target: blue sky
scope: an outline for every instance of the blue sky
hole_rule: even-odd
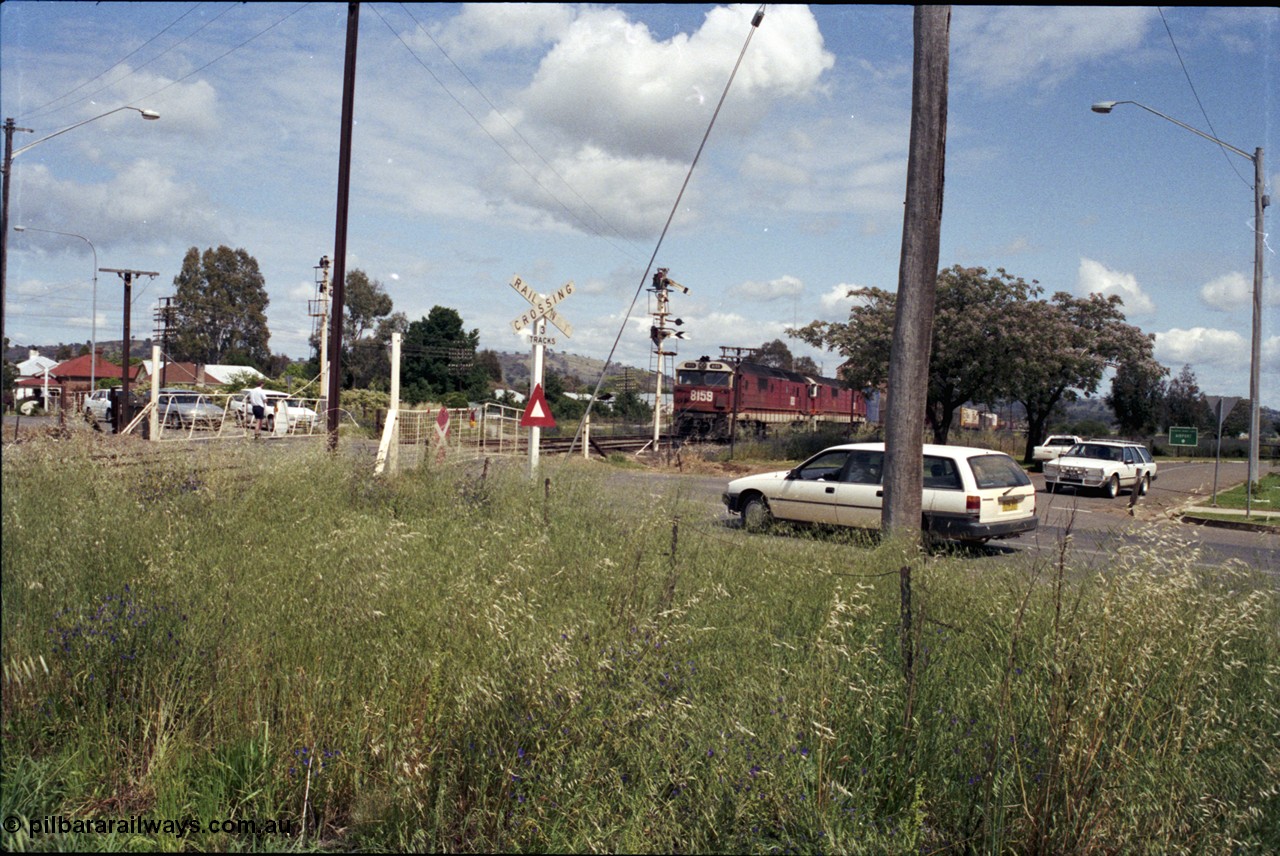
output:
[[[557,348],[603,359],[617,339],[616,361],[649,367],[648,313],[646,267],[748,31],[754,6],[364,4],[361,12],[348,262],[383,283],[398,310],[417,320],[437,305],[452,307],[496,351],[528,350],[509,324],[527,305],[507,284],[515,273],[544,293],[573,280],[576,292],[556,309],[575,329]],[[1135,100],[1249,152],[1266,149],[1268,193],[1279,170],[1280,11],[1273,9],[989,7],[953,8],[946,183],[940,264],[1002,268],[1053,291],[1120,293],[1129,322],[1157,335],[1156,355],[1175,375],[1188,363],[1208,393],[1247,396],[1253,251],[1252,163],[1130,104],[1104,117],[1088,109],[1099,100]],[[0,113],[35,132],[15,134],[15,147],[126,104],[160,112],[157,122],[124,110],[36,146],[14,159],[10,223],[83,235],[96,247],[99,266],[160,271],[135,289],[132,329],[146,336],[157,299],[170,294],[186,248],[228,244],[256,256],[267,280],[272,351],[305,357],[316,262],[333,252],[346,4],[10,2],[0,4]],[[912,14],[910,6],[779,6],[767,9],[655,261],[691,291],[672,298],[689,336],[680,353],[691,357],[782,338],[790,325],[847,318],[851,285],[896,289],[911,102]],[[30,231],[10,234],[6,329],[15,344],[89,340],[92,259],[83,240]],[[1275,288],[1275,241],[1268,239],[1261,403],[1280,407],[1280,289]],[[98,282],[98,338],[120,338],[122,288],[113,274]],[[788,342],[832,371],[839,358]]]

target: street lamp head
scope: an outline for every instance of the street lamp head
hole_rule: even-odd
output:
[[[26,232],[26,227],[21,225],[16,225],[13,227],[15,232]]]
[[[1096,113],[1107,114],[1111,112],[1114,107],[1118,102],[1114,101],[1103,101],[1095,103],[1091,106],[1091,110]]]
[[[140,109],[139,111],[143,118],[147,120],[157,120],[160,118],[160,114],[154,110],[144,109]]]

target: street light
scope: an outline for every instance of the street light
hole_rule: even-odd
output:
[[[1251,161],[1254,166],[1254,269],[1252,303],[1252,338],[1251,342],[1249,451],[1246,496],[1246,517],[1251,513],[1251,499],[1254,482],[1259,476],[1260,391],[1259,376],[1261,341],[1261,317],[1264,257],[1264,213],[1271,200],[1264,192],[1264,150],[1259,146],[1252,155],[1209,134],[1136,101],[1099,101],[1090,107],[1094,113],[1109,114],[1116,105],[1131,104],[1170,122]]]
[[[7,246],[9,227],[9,206],[12,162],[14,158],[39,144],[89,123],[121,111],[130,110],[137,112],[146,120],[157,120],[161,115],[156,111],[129,106],[123,106],[63,128],[24,146],[15,151],[13,147],[13,134],[17,131],[32,133],[32,129],[17,127],[13,118],[6,118],[3,128],[5,137],[3,161],[0,165],[0,175],[3,179],[3,189],[0,197],[0,348],[3,344],[7,281]]]
[[[91,333],[91,376],[90,393],[96,386],[96,315],[97,269],[96,248],[90,240],[84,236],[73,233],[15,225],[14,230],[18,232],[30,231],[35,232],[41,232],[79,238],[84,241],[90,246],[93,256],[93,275]]]

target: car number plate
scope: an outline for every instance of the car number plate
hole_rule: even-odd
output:
[[[1002,511],[1009,511],[1016,510],[1020,504],[1020,500],[1017,498],[1000,498],[1000,506]]]

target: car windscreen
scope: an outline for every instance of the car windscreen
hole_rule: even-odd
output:
[[[1080,443],[1072,447],[1067,453],[1067,457],[1087,458],[1101,460],[1120,460],[1122,456],[1120,449],[1112,446],[1092,443]]]
[[[1004,488],[1030,485],[1030,479],[1022,469],[1011,457],[1002,454],[977,456],[969,459],[970,466],[973,471],[978,489]]]

